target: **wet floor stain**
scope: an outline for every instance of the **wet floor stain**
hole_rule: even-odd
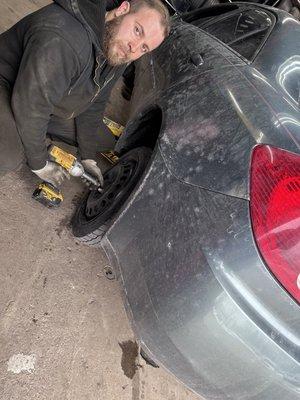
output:
[[[137,369],[136,360],[138,356],[138,346],[136,342],[132,341],[128,340],[130,341],[126,341],[119,343],[119,345],[122,349],[122,353],[121,366],[123,371],[126,377],[133,379],[134,376]]]

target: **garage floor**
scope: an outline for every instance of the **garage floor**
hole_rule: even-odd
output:
[[[65,202],[61,208],[54,211],[48,210],[31,199],[31,194],[38,179],[25,167],[20,171],[1,178],[0,201],[1,228],[0,241],[0,400],[64,400],[122,399],[139,400],[194,400],[199,399],[161,368],[155,369],[136,357],[136,347],[133,333],[123,307],[120,289],[116,281],[107,280],[104,271],[107,261],[104,254],[99,250],[89,248],[75,242],[68,226],[74,207],[83,189],[80,183],[73,181],[67,182],[64,187]],[[0,32],[8,28],[21,17],[48,3],[48,0],[0,0]]]

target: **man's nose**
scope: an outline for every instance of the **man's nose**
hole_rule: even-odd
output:
[[[131,41],[129,44],[130,50],[132,53],[136,53],[139,47],[139,41],[137,40],[135,41]]]

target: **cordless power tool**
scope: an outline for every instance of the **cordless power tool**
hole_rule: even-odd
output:
[[[50,162],[51,161],[55,162],[66,170],[70,175],[75,177],[79,177],[88,182],[95,188],[101,191],[100,184],[97,179],[85,171],[83,165],[71,154],[66,152],[55,145],[51,145],[48,149]],[[42,181],[38,186],[33,193],[32,197],[44,205],[48,207],[58,207],[63,200],[63,196],[60,190],[48,182]]]

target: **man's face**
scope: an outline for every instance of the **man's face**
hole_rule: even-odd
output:
[[[164,39],[163,27],[161,25],[161,16],[158,11],[146,7],[143,7],[135,13],[128,13],[117,17],[105,24],[104,47],[104,53],[110,65],[119,65],[134,61],[146,53],[152,51],[161,44]]]

